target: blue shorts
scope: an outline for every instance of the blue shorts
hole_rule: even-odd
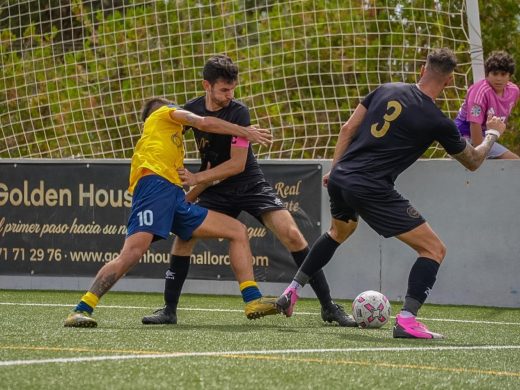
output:
[[[358,221],[358,217],[361,216],[369,226],[382,236],[386,238],[396,236],[410,231],[417,227],[426,221],[415,208],[393,188],[376,190],[352,186],[347,190],[337,185],[329,180],[327,188],[329,193],[331,214],[334,219],[340,220],[345,222],[352,221]]]
[[[191,239],[193,233],[203,222],[207,215],[208,210],[197,205],[186,202],[184,190],[158,175],[149,175],[141,178],[135,188],[132,200],[132,208],[127,227],[127,237],[137,232],[148,232],[154,234],[154,240],[168,238],[170,231],[185,241]]]

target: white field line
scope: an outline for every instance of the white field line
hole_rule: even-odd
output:
[[[355,353],[362,352],[366,353],[375,352],[398,352],[405,351],[409,352],[446,351],[481,350],[520,350],[520,345],[486,345],[484,346],[448,346],[426,347],[397,347],[375,348],[348,348],[326,349],[300,349],[266,350],[236,351],[198,352],[180,352],[159,354],[119,355],[69,358],[63,358],[28,360],[0,361],[0,366],[12,366],[42,364],[63,363],[72,363],[98,361],[142,359],[158,359],[188,357],[223,356],[258,355],[272,355],[295,354],[320,353]]]
[[[495,325],[507,325],[520,326],[520,322],[483,321],[481,320],[465,320],[441,318],[436,318],[418,317],[419,319],[429,321],[449,322],[460,323],[486,324]],[[6,302],[0,302],[0,305],[19,306],[32,306],[55,307],[66,307],[71,308],[75,307],[75,304],[63,304],[41,303],[28,303]],[[243,313],[243,310],[239,309],[226,309],[185,307],[181,307],[177,310],[184,311],[194,311],[217,312],[238,312]],[[101,308],[118,309],[129,309],[150,310],[158,308],[156,307],[128,306],[114,305],[98,305],[97,309]],[[319,312],[302,312],[296,311],[293,315],[319,315]]]

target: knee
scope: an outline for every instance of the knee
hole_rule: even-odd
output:
[[[285,237],[288,249],[292,252],[300,250],[304,248],[308,245],[303,235],[300,231],[297,226],[290,226],[285,233]]]
[[[446,255],[447,251],[447,249],[444,243],[441,240],[440,244],[439,251],[440,262],[442,262],[444,259]]]
[[[183,240],[178,237],[176,237],[171,251],[171,254],[179,256],[189,256],[192,254],[193,248],[197,240],[193,239],[192,239],[188,241]]]
[[[236,221],[235,225],[233,228],[233,235],[234,239],[242,241],[246,240],[245,241],[249,240],[247,228],[244,224],[237,220]]]
[[[283,226],[270,227],[270,229],[284,246],[288,250],[291,252],[296,252],[304,249],[308,245],[303,235],[296,225],[295,223],[288,223],[287,225]]]
[[[112,269],[116,271],[119,277],[125,274],[133,267],[137,264],[144,254],[148,248],[142,248],[138,246],[125,246],[121,251],[119,255],[109,263],[105,265],[111,264]]]
[[[334,221],[329,229],[328,233],[331,238],[337,242],[342,243],[350,237],[357,228],[357,222],[353,221],[349,221],[348,223],[343,222],[341,223]]]
[[[124,260],[128,259],[132,262],[138,262],[145,253],[147,249],[142,247],[136,246],[131,246],[133,247],[124,248],[119,259]]]
[[[446,255],[447,249],[445,245],[442,241],[438,240],[429,248],[428,249],[429,254],[424,254],[426,255],[424,256],[432,259],[440,263],[443,261]]]

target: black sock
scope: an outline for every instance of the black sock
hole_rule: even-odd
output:
[[[408,280],[408,288],[403,307],[403,309],[417,316],[418,311],[428,296],[436,280],[436,277],[440,264],[434,260],[424,257],[419,257],[411,268]]]
[[[314,274],[312,278],[309,282],[312,288],[320,302],[321,306],[326,307],[331,305],[332,299],[330,295],[330,288],[327,281],[323,270],[320,270]],[[308,247],[298,252],[291,252],[294,260],[297,266],[301,266],[309,252],[309,248]]]
[[[164,300],[167,306],[174,311],[176,310],[182,288],[187,276],[190,264],[190,256],[183,256],[171,255],[170,262],[170,267],[166,273],[165,280]]]
[[[310,250],[305,260],[301,266],[294,279],[303,286],[309,281],[309,277],[311,278],[328,263],[334,254],[340,243],[332,239],[328,233],[325,233],[317,239]]]

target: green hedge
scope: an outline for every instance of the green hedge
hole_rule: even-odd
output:
[[[259,156],[273,158],[331,158],[337,132],[364,94],[384,81],[415,81],[428,47],[447,46],[455,50],[459,58],[462,75],[441,101],[442,108],[453,117],[458,109],[465,92],[465,74],[469,73],[469,46],[464,41],[462,1],[450,2],[455,13],[434,12],[438,2],[425,0],[414,9],[396,8],[401,2],[391,0],[388,8],[363,8],[360,1],[345,1],[352,9],[339,12],[330,8],[329,1],[322,0],[294,2],[258,1],[163,1],[92,2],[73,0],[64,6],[62,1],[53,0],[43,5],[35,1],[17,2],[1,15],[0,54],[3,75],[0,79],[0,124],[4,133],[0,143],[0,157],[72,157],[129,158],[139,136],[138,113],[142,101],[152,96],[168,96],[181,104],[201,93],[201,69],[208,56],[215,53],[226,53],[236,60],[241,70],[239,95],[250,107],[254,122],[273,129],[276,141],[270,150],[259,148]],[[520,140],[510,135],[505,141],[516,149]],[[188,143],[188,157],[196,157],[193,141]],[[443,152],[432,148],[427,157],[444,156]],[[11,15],[29,13],[29,18],[6,18],[7,12]],[[517,117],[511,126],[519,128]],[[388,23],[370,23],[377,19]]]

